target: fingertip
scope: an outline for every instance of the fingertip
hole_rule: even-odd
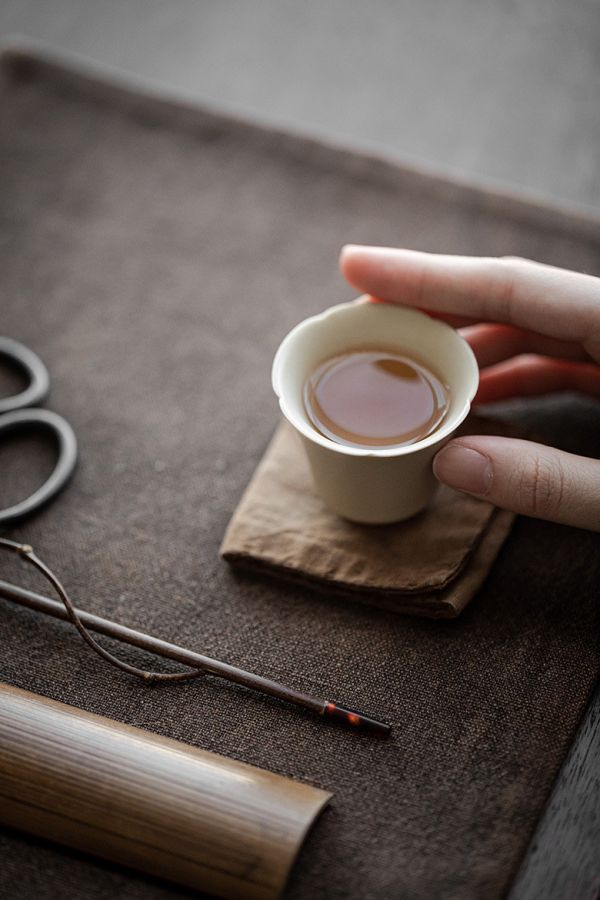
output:
[[[493,473],[492,463],[490,457],[471,446],[465,444],[458,440],[454,440],[445,445],[436,455],[433,462],[433,473],[439,481],[457,490],[483,497],[489,493],[492,485]]]
[[[347,244],[342,247],[339,260],[340,269],[343,275],[350,284],[354,287],[363,290],[361,285],[365,269],[365,259],[368,265],[368,254],[365,255],[366,248],[359,245],[351,244]]]
[[[340,254],[341,258],[349,259],[354,258],[358,258],[379,263],[382,260],[387,259],[391,256],[393,257],[402,252],[397,248],[377,245],[357,244],[350,243],[343,246]]]
[[[341,249],[339,257],[341,267],[350,264],[357,259],[364,258],[366,251],[368,254],[368,249],[365,245],[349,244],[345,244]]]

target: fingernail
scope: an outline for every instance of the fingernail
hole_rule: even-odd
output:
[[[450,443],[436,455],[433,466],[435,476],[444,483],[458,490],[474,494],[485,495],[490,492],[493,476],[492,464],[489,458],[475,450],[456,443]]]

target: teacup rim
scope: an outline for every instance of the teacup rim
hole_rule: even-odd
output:
[[[391,458],[412,454],[442,442],[450,436],[466,418],[477,390],[479,379],[479,371],[477,361],[471,347],[457,331],[445,322],[433,318],[418,310],[394,304],[367,303],[360,297],[352,301],[337,304],[303,320],[293,327],[283,339],[275,354],[271,372],[273,390],[278,398],[280,408],[284,417],[302,436],[316,444],[343,455],[357,457]],[[301,419],[286,407],[284,392],[282,384],[282,376],[286,351],[300,333],[308,329],[317,327],[326,320],[339,315],[346,315],[354,309],[370,305],[374,309],[383,306],[406,318],[427,320],[428,326],[449,334],[465,354],[473,370],[473,382],[464,403],[452,417],[431,434],[419,441],[404,446],[364,448],[352,447],[340,444],[322,435],[308,423]]]

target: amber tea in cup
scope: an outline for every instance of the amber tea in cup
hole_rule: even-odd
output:
[[[325,437],[339,444],[358,448],[381,447],[397,447],[416,443],[433,433],[441,424],[449,408],[448,387],[431,369],[409,355],[395,348],[375,347],[364,347],[350,350],[328,359],[318,366],[306,382],[304,389],[304,401],[306,412],[313,426]]]

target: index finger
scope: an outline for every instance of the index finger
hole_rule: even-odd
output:
[[[402,249],[348,245],[343,249],[340,262],[343,274],[352,285],[362,291],[387,301],[448,314],[467,316],[484,321],[508,323],[556,338],[580,342],[591,355],[597,358],[600,354],[600,278],[569,271],[523,259],[450,256]]]

